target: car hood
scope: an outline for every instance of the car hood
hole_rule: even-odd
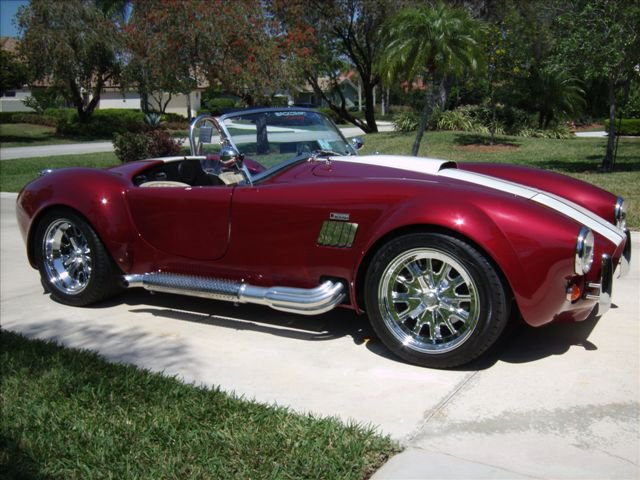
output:
[[[345,162],[355,165],[359,164],[367,167],[367,176],[383,176],[386,169],[392,169],[396,171],[389,176],[398,178],[407,177],[419,179],[428,179],[456,183],[461,182],[474,185],[476,187],[502,192],[506,194],[527,199],[556,211],[588,227],[606,238],[618,247],[626,237],[625,232],[590,210],[560,195],[538,188],[511,181],[501,178],[458,168],[456,163],[447,160],[419,157],[388,155],[371,155],[369,156],[337,156],[329,158],[331,162]]]

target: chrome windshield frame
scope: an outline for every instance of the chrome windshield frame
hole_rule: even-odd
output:
[[[195,118],[190,125],[189,134],[190,147],[192,155],[201,155],[196,150],[196,143],[195,132],[197,124],[205,120],[209,120],[217,130],[220,137],[220,147],[227,145],[239,151],[234,141],[225,124],[226,120],[244,116],[265,113],[288,112],[307,112],[316,114],[322,116],[334,130],[337,135],[344,143],[351,155],[358,156],[357,151],[331,119],[323,113],[311,108],[285,107],[263,107],[265,108],[242,109],[215,117],[209,114],[202,114]],[[248,169],[243,165],[242,169],[250,184],[253,184],[255,180],[263,177],[263,175],[253,176]]]

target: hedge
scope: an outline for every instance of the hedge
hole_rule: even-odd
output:
[[[73,116],[68,116],[58,119],[57,132],[64,135],[69,135],[82,137],[103,138],[112,138],[115,133],[135,132],[139,132],[145,129],[144,116],[143,111],[118,109],[105,109],[94,111],[89,122],[85,123],[80,123],[77,113],[74,112]]]
[[[618,125],[618,120],[616,120],[616,128],[619,124],[619,128],[617,128],[617,134],[621,135],[632,136],[640,136],[640,119],[633,118],[625,119],[623,118]],[[608,133],[609,127],[609,120],[605,120],[605,129]]]

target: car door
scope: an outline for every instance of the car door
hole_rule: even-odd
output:
[[[181,188],[177,187],[133,187],[126,194],[132,218],[138,232],[145,241],[157,249],[169,255],[198,260],[215,260],[225,255],[229,240],[229,213],[234,187],[222,185],[214,186]]]

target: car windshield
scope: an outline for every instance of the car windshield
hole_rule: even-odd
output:
[[[238,112],[221,116],[220,121],[227,134],[229,139],[239,152],[268,168],[305,154],[314,154],[351,155],[356,153],[332,122],[324,115],[312,110],[300,109],[267,109],[251,112]]]

